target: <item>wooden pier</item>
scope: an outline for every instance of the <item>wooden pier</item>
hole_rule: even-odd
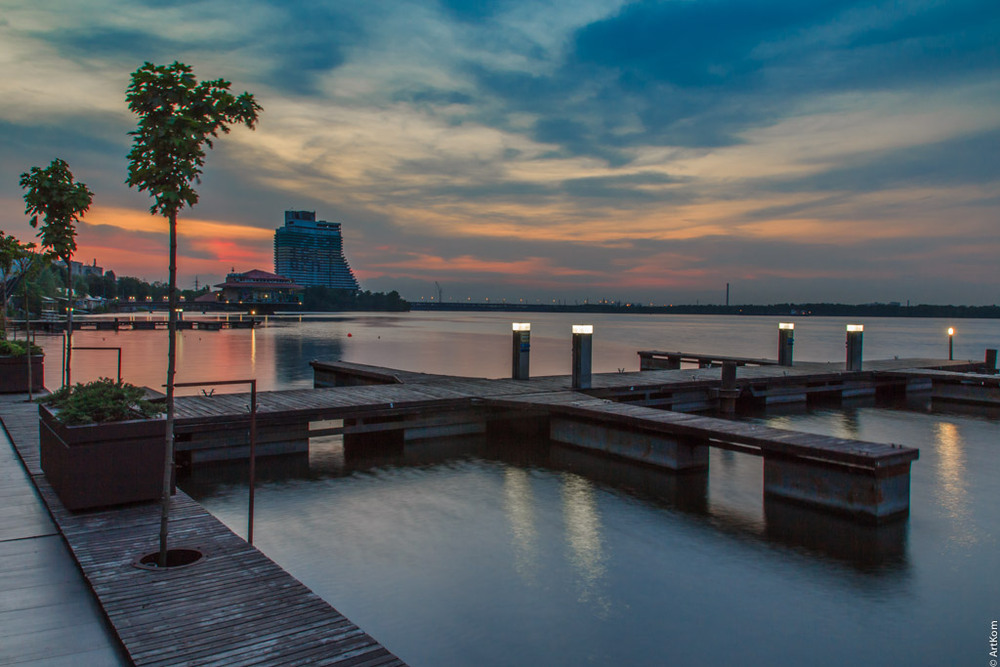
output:
[[[514,427],[578,447],[675,470],[704,469],[708,464],[708,447],[719,447],[764,457],[765,495],[779,496],[867,520],[883,521],[909,512],[909,466],[919,452],[900,444],[888,445],[795,433],[686,413],[720,406],[721,369],[712,367],[597,374],[586,392],[574,392],[568,376],[550,376],[524,380],[468,378],[416,373],[350,363],[314,361],[315,389],[257,393],[257,450],[261,455],[308,452],[309,438],[340,433],[347,447],[374,445],[403,446],[407,441],[467,434],[485,434]],[[733,390],[738,405],[753,407],[777,403],[844,400],[860,396],[899,395],[927,389],[917,374],[926,368],[975,369],[976,363],[933,360],[866,361],[866,371],[846,372],[840,364],[806,364],[784,367],[741,358],[676,353],[684,359],[739,365]],[[182,461],[193,464],[249,456],[249,396],[245,394],[177,397],[176,448]],[[332,420],[340,425],[315,426]]]
[[[403,662],[280,567],[231,531],[181,491],[171,499],[171,548],[199,549],[205,556],[192,566],[154,570],[136,567],[137,559],[158,549],[159,504],[149,503],[75,514],[64,509],[39,466],[37,405],[4,403],[0,414],[51,515],[133,665],[327,665],[360,666],[404,665]]]
[[[167,330],[169,322],[165,319],[117,317],[112,319],[75,319],[73,323],[73,331],[116,331]],[[178,330],[219,331],[226,329],[251,329],[260,324],[261,318],[249,316],[243,319],[212,319],[208,320],[180,319],[177,323]],[[33,320],[31,326],[35,332],[58,333],[66,331],[66,320]],[[18,324],[14,320],[10,324]]]

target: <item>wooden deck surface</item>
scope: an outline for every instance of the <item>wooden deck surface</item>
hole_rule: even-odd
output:
[[[668,411],[600,399],[606,393],[700,386],[721,381],[720,368],[707,368],[594,374],[590,394],[572,391],[570,376],[544,376],[525,380],[468,378],[405,372],[373,366],[340,362],[313,362],[330,370],[338,369],[370,379],[381,378],[389,384],[267,392],[258,393],[258,418],[264,421],[293,417],[317,420],[361,416],[367,414],[464,407],[479,404],[508,409],[541,410],[651,431],[694,437],[756,453],[813,458],[839,464],[878,469],[917,459],[918,450],[900,445],[873,443],[787,431],[726,420]],[[736,383],[742,387],[762,383],[841,382],[867,377],[874,373],[925,367],[949,366],[949,362],[925,359],[897,359],[867,362],[864,373],[848,373],[837,363],[800,363],[793,367],[769,366],[738,366]],[[248,419],[248,393],[177,398],[178,429],[184,430],[200,423]],[[950,362],[956,368],[968,362]]]
[[[88,665],[129,665],[90,590],[4,430],[0,428],[0,665],[45,665],[49,667]],[[0,396],[0,412],[4,403],[23,402],[24,396]]]
[[[186,568],[152,571],[135,567],[132,561],[158,549],[159,506],[156,502],[94,512],[72,513],[64,509],[42,474],[33,473],[34,482],[122,645],[136,665],[352,665],[356,666],[403,665],[400,660],[311,591],[231,531],[181,491],[171,500],[171,547],[195,547],[206,553],[202,562]],[[37,405],[0,404],[0,413],[16,446],[37,466],[38,428]]]

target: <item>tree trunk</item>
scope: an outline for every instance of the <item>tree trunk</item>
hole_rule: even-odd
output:
[[[176,259],[177,246],[176,233],[176,210],[169,213],[169,259],[168,316],[168,348],[166,394],[166,424],[163,489],[161,500],[161,512],[159,566],[164,568],[167,564],[167,551],[169,508],[173,468],[174,414],[174,390],[176,355],[177,318]]]
[[[64,385],[71,387],[71,358],[72,344],[74,299],[73,292],[71,256],[67,256],[62,259],[66,262],[67,268],[67,282],[68,288],[67,295],[68,299],[67,308],[67,337],[65,363],[65,370]]]
[[[27,276],[25,275],[22,279],[24,282],[24,294],[25,316],[27,359],[28,401],[33,401],[32,387],[33,383],[32,373],[30,316],[29,303],[29,296]]]

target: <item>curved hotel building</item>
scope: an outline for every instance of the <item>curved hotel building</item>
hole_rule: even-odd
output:
[[[344,257],[340,223],[317,221],[315,211],[285,211],[285,225],[274,232],[274,255],[275,273],[289,279],[300,286],[321,286],[340,289],[359,290],[359,285]]]

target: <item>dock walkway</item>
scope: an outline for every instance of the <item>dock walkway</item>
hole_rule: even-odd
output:
[[[158,571],[135,567],[135,560],[158,549],[159,504],[149,503],[91,512],[72,513],[64,509],[39,468],[37,405],[0,402],[0,416],[62,535],[133,665],[296,665],[301,664],[359,666],[400,665],[404,663],[289,574],[179,491],[171,500],[171,548],[198,548],[206,556],[193,566]]]
[[[91,665],[113,666],[129,664],[70,552],[58,531],[4,430],[0,427],[0,665],[33,665],[49,667]],[[0,396],[0,404],[24,401],[24,396]]]

